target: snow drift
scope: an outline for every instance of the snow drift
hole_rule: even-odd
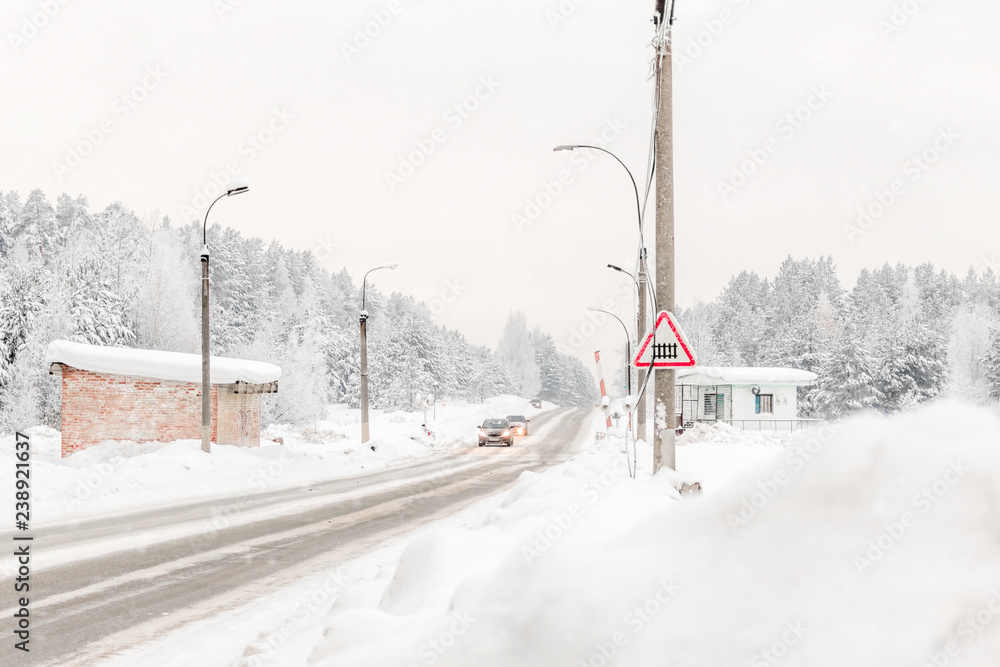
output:
[[[525,473],[497,510],[462,536],[452,531],[427,534],[410,544],[382,596],[359,608],[356,595],[333,606],[307,663],[311,665],[394,666],[428,665],[497,667],[513,665],[632,666],[827,665],[1000,665],[1000,457],[1000,422],[994,414],[956,404],[940,404],[890,419],[868,416],[799,436],[765,464],[722,489],[679,502],[671,480],[659,476],[635,482],[627,477],[619,443],[610,443],[543,474]]]

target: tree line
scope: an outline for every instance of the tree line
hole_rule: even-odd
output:
[[[925,263],[915,267],[898,264],[862,271],[849,291],[841,285],[831,257],[796,260],[788,257],[772,280],[747,270],[733,277],[717,299],[678,312],[686,334],[693,340],[700,365],[785,366],[818,373],[818,386],[800,389],[800,412],[808,416],[838,417],[864,408],[895,413],[940,396],[955,396],[976,404],[988,404],[1000,398],[1000,281],[989,266],[978,272],[971,268],[963,279]]]
[[[200,351],[200,223],[174,226],[168,218],[141,218],[119,201],[92,213],[85,196],[60,195],[54,205],[37,188],[22,202],[17,192],[0,193],[0,432],[38,423],[59,427],[60,388],[43,363],[45,348],[52,339],[67,339],[90,344],[196,353]],[[361,292],[345,269],[335,273],[319,267],[313,252],[290,249],[214,225],[211,229],[211,354],[267,361],[283,368],[280,392],[265,402],[264,422],[299,422],[320,418],[330,403],[359,404],[360,366],[358,320]],[[521,359],[507,353],[502,342],[498,351],[469,343],[461,333],[435,324],[427,305],[401,293],[387,294],[368,288],[370,394],[372,407],[390,410],[412,408],[416,399],[432,395],[440,399],[478,400],[502,394],[536,395],[563,405],[591,404],[595,390],[592,379],[579,361],[556,353],[551,337],[537,329],[530,334],[530,352],[537,367],[539,383],[523,382]]]

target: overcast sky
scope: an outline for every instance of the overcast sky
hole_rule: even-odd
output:
[[[0,189],[87,195],[95,211],[118,199],[139,212],[186,221],[203,215],[205,197],[230,168],[251,181],[251,192],[216,206],[211,220],[295,248],[313,249],[331,271],[346,267],[354,277],[389,259],[402,262],[397,272],[376,274],[379,289],[403,291],[431,303],[437,322],[460,330],[475,342],[495,346],[509,309],[520,309],[581,358],[620,347],[620,327],[614,322],[587,340],[573,335],[587,322],[586,306],[610,305],[626,319],[633,306],[628,288],[605,265],[633,266],[637,241],[633,192],[624,171],[611,158],[551,152],[554,145],[605,140],[642,181],[645,175],[653,90],[650,75],[653,0],[378,0],[372,1],[152,0],[6,0],[3,13]],[[862,268],[895,261],[932,263],[958,273],[1000,261],[997,192],[1000,181],[1000,5],[993,0],[843,0],[835,3],[792,0],[682,0],[677,4],[675,79],[677,294],[681,306],[712,298],[742,268],[773,276],[783,258],[832,255],[846,283]]]

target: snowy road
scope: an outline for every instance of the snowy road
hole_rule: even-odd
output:
[[[253,605],[260,596],[338,562],[358,557],[384,542],[452,513],[474,501],[502,490],[524,472],[564,461],[575,452],[592,420],[589,409],[563,409],[537,415],[532,422],[533,435],[519,439],[513,448],[472,448],[429,462],[366,475],[227,500],[218,500],[58,526],[36,533],[37,564],[32,576],[32,664],[96,664],[174,630],[191,627],[222,613]]]

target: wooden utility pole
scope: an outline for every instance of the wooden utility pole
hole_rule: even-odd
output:
[[[640,258],[637,276],[638,290],[638,319],[637,346],[641,345],[646,334],[646,302],[647,280],[645,269],[645,256],[646,250],[644,246],[640,251]],[[637,422],[637,439],[646,441],[646,405],[649,395],[644,393],[638,402],[636,418]],[[638,369],[637,387],[643,388],[647,371],[643,368]]]
[[[658,111],[655,134],[656,175],[656,252],[655,271],[657,308],[673,312],[675,301],[674,194],[672,116],[672,37],[673,1],[668,16],[661,10],[659,20],[667,22],[666,31],[660,32],[667,37],[657,41],[658,52],[656,59],[658,87]],[[675,369],[658,369],[655,376],[654,439],[653,463],[654,473],[664,466],[676,470],[675,449],[676,427],[675,392]]]

